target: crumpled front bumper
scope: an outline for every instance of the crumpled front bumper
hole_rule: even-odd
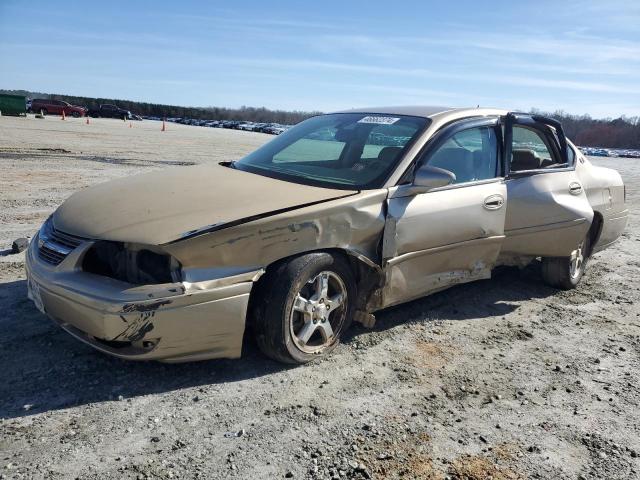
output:
[[[29,296],[43,312],[69,333],[103,352],[122,358],[140,360],[158,360],[173,362],[218,358],[239,358],[241,354],[248,300],[256,272],[229,278],[195,284],[181,283],[136,286],[105,277],[81,271],[78,266],[91,241],[79,246],[56,267],[39,258],[36,236],[27,251],[26,262]]]

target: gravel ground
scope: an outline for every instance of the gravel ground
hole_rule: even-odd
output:
[[[0,117],[0,266],[0,478],[253,478],[581,479],[640,479],[640,234],[640,162],[629,159],[593,159],[598,164],[618,168],[626,181],[631,212],[630,225],[620,242],[594,257],[579,289],[563,293],[542,285],[537,265],[523,269],[501,269],[489,280],[462,286],[379,313],[373,331],[355,326],[330,359],[293,369],[264,359],[248,338],[241,361],[220,360],[178,365],[127,362],[107,357],[73,339],[40,314],[26,297],[24,254],[8,255],[13,238],[33,234],[45,217],[74,190],[112,178],[175,165],[235,159],[271,138],[261,134],[174,125],[162,133],[158,122],[91,121]]]

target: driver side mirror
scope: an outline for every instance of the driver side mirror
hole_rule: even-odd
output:
[[[456,176],[453,172],[440,168],[427,165],[422,165],[415,173],[413,183],[414,188],[419,186],[420,190],[427,191],[436,188],[445,186],[455,182]]]
[[[411,196],[427,192],[436,188],[446,186],[456,181],[456,176],[453,172],[440,168],[427,165],[423,165],[415,171],[412,184],[404,184],[396,191],[392,193],[392,197],[402,197]]]

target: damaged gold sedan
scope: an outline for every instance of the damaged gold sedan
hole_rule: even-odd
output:
[[[177,361],[240,357],[245,331],[252,331],[262,352],[282,362],[303,363],[330,353],[353,320],[373,326],[374,312],[460,283],[489,278],[496,265],[524,265],[541,258],[543,279],[552,286],[568,289],[577,286],[590,255],[616,241],[626,226],[625,188],[617,171],[593,166],[565,137],[560,124],[548,118],[493,109],[450,109],[430,107],[399,107],[351,111],[312,117],[237,162],[176,168],[104,183],[74,194],[45,222],[29,247],[26,264],[30,297],[38,308],[74,336],[104,352],[127,359]]]

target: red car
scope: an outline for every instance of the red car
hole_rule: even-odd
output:
[[[34,113],[38,113],[42,112],[44,115],[51,114],[62,115],[63,110],[66,116],[70,115],[74,117],[81,117],[86,115],[87,109],[83,107],[72,105],[65,101],[45,99],[32,99],[31,109]]]

